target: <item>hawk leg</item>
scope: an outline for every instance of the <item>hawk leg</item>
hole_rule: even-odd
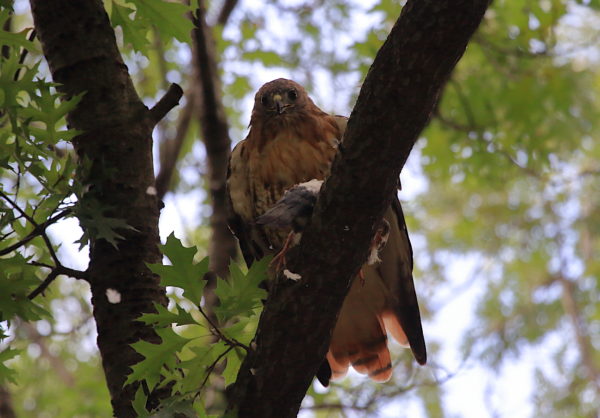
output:
[[[286,260],[285,256],[291,245],[294,239],[295,234],[292,229],[288,235],[280,252],[275,255],[270,264],[271,266],[275,263],[277,272],[281,271],[282,268],[286,267]]]

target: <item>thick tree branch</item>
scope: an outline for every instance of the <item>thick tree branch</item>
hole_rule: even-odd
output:
[[[155,124],[159,122],[172,108],[178,105],[181,98],[183,94],[183,91],[179,85],[173,82],[165,94],[150,110],[150,118]]]
[[[333,326],[350,284],[366,257],[375,222],[380,220],[396,189],[398,176],[415,142],[428,120],[443,87],[485,13],[490,0],[416,0],[408,2],[386,41],[380,50],[366,78],[348,124],[343,148],[333,163],[332,173],[323,187],[310,225],[303,235],[298,254],[290,264],[290,269],[303,277],[299,282],[279,281],[269,296],[257,330],[256,350],[249,353],[242,365],[236,382],[229,393],[230,409],[237,409],[240,417],[294,417],[307,390],[327,350]]]

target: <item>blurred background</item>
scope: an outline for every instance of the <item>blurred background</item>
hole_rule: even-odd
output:
[[[416,366],[408,352],[397,346],[393,381],[378,385],[354,373],[327,390],[315,383],[302,404],[301,417],[597,417],[600,406],[600,209],[600,108],[597,101],[600,90],[600,0],[495,0],[453,74],[438,105],[401,174],[403,203],[415,256],[415,279],[430,357],[427,367]],[[399,15],[403,3],[393,0],[367,1],[313,0],[251,1],[211,0],[203,17],[217,69],[212,84],[220,93],[231,146],[246,136],[254,92],[264,83],[278,77],[291,78],[304,85],[318,106],[331,113],[349,115],[363,79],[378,50]],[[160,223],[162,241],[173,231],[188,245],[197,245],[206,256],[214,246],[211,165],[206,149],[206,112],[199,103],[199,73],[207,71],[197,59],[198,47],[188,36],[189,27],[181,24],[181,36],[165,34],[160,25],[149,20],[142,39],[136,38],[126,22],[135,18],[135,7],[122,0],[104,0],[124,58],[140,97],[151,107],[174,81],[183,86],[185,98],[158,126],[154,133],[156,174],[170,172],[159,192],[165,203]],[[53,316],[34,322],[15,321],[10,328],[11,345],[24,351],[8,363],[16,371],[17,383],[0,387],[1,396],[10,396],[18,417],[100,417],[112,415],[98,355],[88,287],[74,279],[60,278],[40,302]],[[76,219],[67,219],[51,227],[49,234],[66,266],[85,270],[88,250],[75,243],[81,235]],[[9,29],[15,33],[33,26],[28,1],[15,0]],[[51,79],[42,59],[38,77]],[[30,53],[24,63],[33,66],[41,57]]]

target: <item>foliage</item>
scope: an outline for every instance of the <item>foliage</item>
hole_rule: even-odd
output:
[[[21,59],[29,52],[36,52],[37,48],[27,37],[27,31],[12,33],[1,31],[6,53],[0,60],[0,166],[2,170],[2,180],[0,184],[0,233],[2,243],[0,247],[0,340],[5,339],[8,325],[17,318],[26,321],[36,321],[48,315],[47,310],[27,297],[41,282],[39,269],[34,263],[50,264],[54,248],[35,236],[52,217],[68,206],[67,198],[71,192],[71,179],[75,166],[69,156],[58,157],[56,152],[59,142],[69,140],[77,133],[64,129],[64,116],[77,105],[80,97],[75,97],[69,100],[61,100],[55,85],[39,78],[39,64],[28,66]],[[0,371],[0,383],[7,379],[15,382],[12,374],[4,364]],[[6,346],[0,346],[1,355],[5,361],[17,353]],[[3,9],[0,13],[0,24],[4,25],[9,18],[8,12]],[[29,243],[30,251],[18,253],[13,250]]]
[[[181,406],[197,402],[196,408],[203,408],[202,399],[199,395],[211,375],[220,364],[225,385],[229,385],[235,381],[239,367],[255,333],[258,315],[262,309],[262,300],[266,298],[266,292],[258,286],[266,277],[269,258],[256,262],[245,274],[232,262],[229,280],[218,280],[215,291],[220,303],[215,309],[219,327],[204,311],[202,299],[206,282],[202,279],[208,271],[208,257],[194,264],[197,249],[184,247],[181,242],[171,234],[161,249],[172,265],[154,264],[150,265],[151,270],[160,275],[162,285],[181,289],[183,294],[171,297],[171,309],[156,304],[156,313],[144,314],[139,320],[154,325],[161,340],[160,345],[141,341],[132,345],[145,359],[135,365],[125,384],[141,380],[145,381],[147,388],[152,391],[156,386],[164,387],[172,384],[172,397],[160,410],[173,411],[174,405]],[[142,406],[145,402],[140,401],[136,411],[143,415]]]
[[[184,18],[185,13],[191,10],[190,7],[180,3],[163,1],[141,0],[124,1],[120,0],[112,0],[106,4],[113,25],[121,28],[124,42],[130,44],[134,50],[145,54],[149,54],[150,41],[149,32],[153,26],[166,38],[174,38],[182,42],[187,42],[192,26],[191,21]]]

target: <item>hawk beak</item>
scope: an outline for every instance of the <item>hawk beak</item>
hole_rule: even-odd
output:
[[[284,112],[285,106],[282,99],[281,95],[277,94],[273,96],[273,100],[275,104],[276,108],[277,114],[281,114]]]

